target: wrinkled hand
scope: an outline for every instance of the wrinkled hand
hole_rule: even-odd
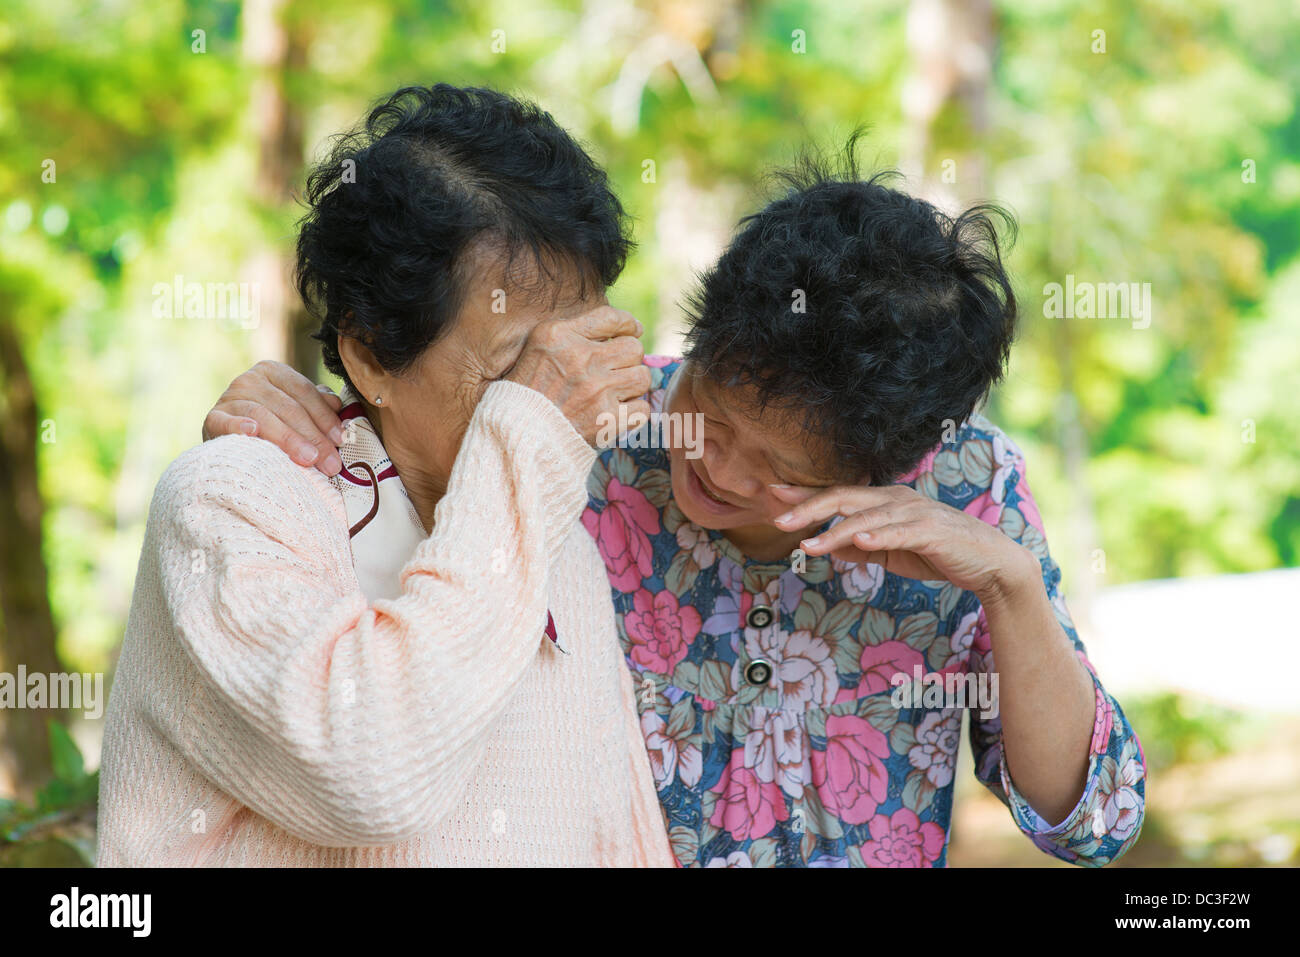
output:
[[[821,524],[838,514],[845,517],[825,533],[800,543],[806,555],[831,555],[846,562],[878,564],[891,573],[918,580],[949,581],[958,588],[975,593],[983,602],[996,600],[1013,588],[1035,580],[1042,574],[1036,556],[997,529],[971,515],[927,497],[905,485],[878,487],[844,486],[821,489],[792,486],[770,486],[775,496],[794,507],[773,522],[786,532]]]
[[[650,390],[651,371],[642,364],[641,324],[627,312],[603,305],[573,318],[543,320],[533,331],[507,378],[548,396],[589,444],[594,444],[606,415],[617,423],[619,406],[626,406],[625,420],[634,428],[651,411],[643,396]],[[262,360],[233,381],[204,420],[203,440],[227,434],[258,436],[274,443],[300,465],[314,465],[328,477],[337,474],[343,466],[337,450],[343,439],[343,425],[337,414],[342,401],[325,386],[318,386],[284,363]]]
[[[337,474],[343,465],[336,450],[343,440],[343,425],[337,414],[342,401],[325,386],[318,386],[292,368],[282,363],[264,360],[234,379],[204,420],[203,437],[205,441],[223,434],[244,434],[267,439],[285,451],[298,465],[314,465],[328,477]]]
[[[629,312],[603,305],[574,318],[542,320],[531,332],[517,362],[505,378],[547,395],[589,444],[597,446],[597,436],[605,422],[618,422],[619,406],[626,406],[625,420],[634,427],[649,417],[650,406],[643,397],[651,388],[651,372],[643,363],[644,353],[638,338],[643,327]]]

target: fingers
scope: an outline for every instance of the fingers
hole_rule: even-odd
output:
[[[922,528],[918,522],[905,522],[897,524],[882,526],[867,532],[859,532],[852,536],[852,544],[865,555],[863,562],[882,565],[888,569],[889,553],[896,551],[915,551],[923,549],[928,543],[921,535]]]
[[[641,323],[629,312],[609,306],[601,306],[572,321],[576,330],[588,338],[595,340],[607,339],[623,336],[639,337],[644,331]]]
[[[649,421],[651,414],[651,409],[648,401],[641,399],[634,399],[623,404],[627,410],[626,417],[629,432],[633,432],[645,425]]]
[[[899,519],[899,511],[895,505],[885,505],[871,508],[850,515],[819,536],[805,540],[800,544],[808,554],[820,555],[854,544],[856,535],[889,525]]]
[[[894,490],[901,488],[908,492],[913,491],[902,486],[866,487],[839,486],[823,490],[805,500],[774,520],[776,526],[789,530],[799,529],[811,524],[822,522],[837,514],[847,514],[892,501],[899,493]]]
[[[610,369],[621,369],[629,367],[644,367],[644,350],[639,340],[631,336],[620,336],[600,343],[594,350],[594,355]]]
[[[341,398],[332,390],[330,386],[323,384],[317,384],[316,388],[324,398],[327,405],[332,411],[336,413],[341,410],[343,403]]]
[[[234,380],[217,404],[216,411],[253,419],[258,425],[257,434],[279,446],[296,462],[303,465],[314,465],[327,476],[337,474],[342,465],[332,433],[341,441],[343,437],[342,425],[326,397],[307,379],[284,364],[263,361]],[[310,409],[325,419],[323,431]]]
[[[650,369],[642,364],[630,367],[618,369],[611,373],[611,377],[615,395],[621,400],[628,400],[643,396],[650,392],[652,384],[652,374]]]
[[[212,409],[205,419],[202,432],[203,440],[207,441],[222,435],[233,434],[256,435],[258,431],[258,426],[255,419],[228,414],[217,409]]]
[[[342,464],[332,444],[317,434],[330,450],[326,457],[322,459],[319,445],[308,440],[292,425],[287,422],[271,407],[277,404],[276,400],[268,398],[264,403],[241,399],[227,399],[222,402],[223,409],[230,416],[255,421],[257,436],[271,442],[286,452],[294,462],[304,466],[316,465],[325,475],[335,475],[341,468]],[[284,396],[278,404],[289,409],[298,409],[300,415],[305,415],[299,407]]]
[[[812,487],[775,484],[769,484],[768,488],[775,498],[789,506],[801,504],[825,489]]]
[[[282,363],[263,361],[255,365],[254,369],[260,371],[270,384],[299,403],[320,436],[329,438],[336,448],[343,441],[342,424],[335,412],[341,405],[341,400],[330,392],[324,392],[307,378],[289,366]],[[296,415],[285,420],[297,428],[302,417]],[[298,428],[300,434],[317,444],[317,440]]]

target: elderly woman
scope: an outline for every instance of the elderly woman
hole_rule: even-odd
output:
[[[853,169],[851,145],[844,165],[807,161],[785,175],[788,191],[745,221],[691,304],[687,359],[651,358],[653,409],[702,419],[702,455],[637,439],[603,453],[592,475],[585,523],[605,557],[624,651],[637,687],[642,729],[678,862],[685,866],[942,866],[946,863],[959,737],[967,713],[977,779],[1005,803],[1016,826],[1043,851],[1080,865],[1101,866],[1125,853],[1139,837],[1144,810],[1145,764],[1138,737],[1090,663],[1072,623],[1019,448],[976,409],[1006,366],[1017,313],[990,209],[974,208],[954,218]],[[250,424],[286,447],[302,442],[328,472],[330,402],[286,367],[267,367],[242,375],[208,420],[214,432]]]
[[[341,468],[332,479],[298,465],[272,444],[233,434],[192,449],[167,468],[155,495],[103,740],[98,865],[672,865],[598,550],[579,522],[600,418],[644,411],[649,380],[634,318],[607,305],[603,291],[621,270],[627,248],[622,211],[599,168],[544,112],[494,92],[438,86],[395,92],[312,173],[298,248],[298,288],[320,315],[325,364],[347,383],[340,433]]]

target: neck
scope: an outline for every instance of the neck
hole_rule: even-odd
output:
[[[436,507],[446,491],[445,483],[422,473],[419,469],[409,465],[404,466],[398,457],[398,453],[390,451],[389,454],[400,477],[404,488],[427,534],[433,530]]]
[[[430,533],[433,528],[436,508],[446,491],[447,477],[433,474],[421,466],[420,456],[407,452],[395,430],[386,436],[382,420],[383,411],[362,400],[366,413],[394,467],[426,533]]]

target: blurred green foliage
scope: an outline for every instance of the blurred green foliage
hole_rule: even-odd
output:
[[[925,166],[931,176],[945,158],[979,153],[989,165],[982,192],[1018,214],[1022,233],[1009,258],[1022,303],[1022,331],[1009,377],[988,411],[1027,451],[1033,485],[1067,584],[1234,572],[1295,564],[1300,544],[1300,467],[1295,370],[1300,367],[1300,62],[1292,3],[1011,1],[998,3],[987,129],[976,134],[955,105],[938,117]],[[197,281],[239,281],[251,245],[291,248],[296,208],[269,208],[252,194],[258,159],[248,117],[256,107],[237,0],[159,0],[145,5],[15,0],[0,21],[0,321],[18,325],[50,429],[39,450],[53,603],[64,661],[82,670],[106,670],[122,631],[152,485],[171,457],[198,440],[203,415],[229,379],[263,355],[256,332],[215,321],[153,318],[150,290],[180,274]],[[639,250],[610,297],[645,319],[652,341],[678,323],[686,280],[764,198],[763,173],[811,140],[832,146],[859,123],[872,128],[864,159],[886,167],[898,163],[907,119],[901,106],[909,60],[903,3],[797,0],[693,4],[500,0],[386,0],[365,4],[289,1],[285,17],[310,24],[309,56],[281,78],[285,94],[303,117],[308,154],[318,155],[327,135],[355,123],[371,100],[403,83],[487,83],[537,98],[593,149],[635,218]],[[1151,282],[1156,309],[1150,329],[1133,329],[1126,320],[1045,319],[1042,288],[1069,275],[1094,282]],[[699,61],[646,59],[654,37],[698,38]],[[1063,450],[1067,421],[1082,429],[1084,462],[1073,470]],[[44,160],[57,160],[57,183],[41,182]],[[794,30],[806,31],[807,53],[792,52]],[[194,53],[193,30],[205,30],[206,52]],[[1095,30],[1106,30],[1106,53],[1093,52]],[[1106,553],[1104,575],[1090,556]]]
[[[51,720],[49,727],[54,778],[38,792],[35,803],[31,807],[0,797],[0,867],[52,866],[57,867],[90,867],[94,857],[94,828],[99,777],[98,771],[87,774],[81,752],[65,726]]]
[[[1154,774],[1174,765],[1208,760],[1231,753],[1251,723],[1239,710],[1215,705],[1202,699],[1171,691],[1161,691],[1147,694],[1130,696],[1123,704],[1125,714],[1141,740],[1149,774]]]

